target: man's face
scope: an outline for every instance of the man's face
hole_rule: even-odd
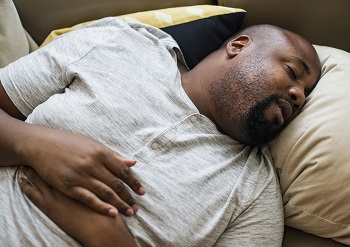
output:
[[[211,87],[211,93],[215,102],[215,107],[217,114],[214,120],[223,131],[235,139],[243,143],[258,145],[267,143],[277,136],[299,113],[301,108],[305,102],[305,98],[315,86],[318,79],[320,71],[318,58],[312,47],[311,48],[302,43],[296,45],[284,46],[283,49],[275,48],[260,49],[253,46],[247,47],[245,53],[238,54],[230,69],[228,69],[224,79],[213,83]]]

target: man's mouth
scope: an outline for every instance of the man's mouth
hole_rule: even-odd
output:
[[[281,98],[277,98],[275,102],[277,106],[278,110],[280,114],[279,118],[279,122],[281,125],[287,121],[293,114],[293,108],[291,103],[285,99]]]

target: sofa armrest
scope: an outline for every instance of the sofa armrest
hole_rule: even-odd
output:
[[[5,0],[0,3],[0,60],[0,68],[5,66],[9,63],[12,62],[21,57],[36,49],[38,47],[35,43],[23,28],[19,17],[13,4],[12,0]]]

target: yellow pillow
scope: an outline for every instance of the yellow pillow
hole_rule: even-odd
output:
[[[143,23],[154,26],[160,28],[181,24],[197,20],[204,18],[209,18],[215,16],[236,13],[245,13],[245,11],[241,9],[225,7],[213,5],[196,5],[196,6],[168,8],[164,9],[148,11],[133,13],[125,15],[115,16],[125,21],[134,21]],[[87,22],[81,23],[74,26],[60,29],[52,31],[50,35],[46,38],[42,45],[44,45],[51,41],[56,37],[62,34],[72,31],[86,25],[94,21],[89,21]]]
[[[185,57],[187,64],[190,68],[194,67],[197,63],[210,53],[219,48],[222,43],[240,29],[245,15],[245,11],[241,9],[232,8],[213,5],[194,5],[196,6],[178,7],[149,11],[135,13],[116,17],[126,21],[134,21],[143,23],[157,27],[170,34],[178,43]],[[56,37],[60,35],[75,30],[92,22],[81,23],[74,26],[53,31],[42,44],[44,45],[51,41]]]
[[[350,153],[348,149],[350,142],[350,53],[333,48],[322,46],[315,46],[322,64],[322,76],[316,87],[309,96],[301,114],[284,130],[275,142],[271,144],[271,150],[275,165],[279,175],[282,190],[286,225],[326,238],[332,238],[339,242],[350,245],[350,188],[348,188],[350,179]]]
[[[214,5],[195,5],[197,6],[179,7],[170,8],[155,10],[133,13],[125,15],[117,16],[116,17],[125,21],[139,22],[154,26],[160,28],[181,24],[205,18],[209,18],[215,16],[236,13],[246,13],[243,9],[234,8],[218,6]],[[51,41],[58,36],[65,33],[72,31],[81,27],[89,24],[94,21],[89,21],[87,22],[81,23],[73,26],[52,31],[48,37],[45,40],[42,45],[45,45]]]

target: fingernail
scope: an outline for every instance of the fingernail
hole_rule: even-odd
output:
[[[145,194],[145,190],[144,187],[141,186],[138,191],[138,194],[142,195]]]
[[[138,205],[136,204],[135,203],[132,207],[134,212],[136,213],[138,210]]]
[[[118,214],[118,210],[114,208],[110,208],[107,213],[108,213],[108,215],[112,217],[116,217]]]
[[[131,208],[130,208],[126,210],[125,213],[127,216],[132,216],[134,214],[134,210]]]
[[[18,183],[21,184],[22,184],[23,180],[22,178],[18,178]]]

